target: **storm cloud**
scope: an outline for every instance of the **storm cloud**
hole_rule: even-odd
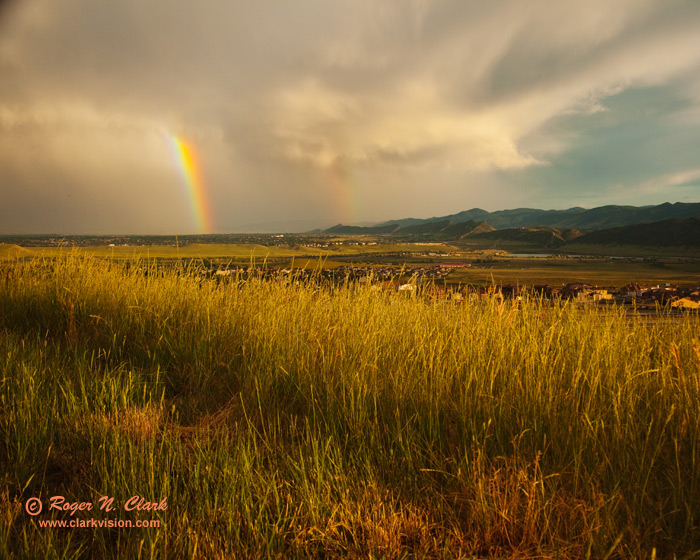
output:
[[[700,137],[700,3],[692,1],[500,1],[442,0],[213,2],[114,0],[18,0],[0,5],[0,231],[76,233],[189,233],[197,229],[168,139],[178,135],[197,149],[217,232],[241,231],[253,224],[331,224],[447,214],[476,206],[491,210],[516,207],[568,207],[700,200],[700,165],[696,156]]]

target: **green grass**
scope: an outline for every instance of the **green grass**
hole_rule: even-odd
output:
[[[697,315],[672,321],[636,322],[614,308],[604,311],[529,300],[518,305],[489,298],[461,306],[365,286],[320,287],[288,281],[211,282],[179,270],[145,275],[118,262],[73,254],[65,258],[17,263],[0,269],[0,554],[4,558],[200,558],[578,558],[689,558],[700,554],[700,332]],[[120,503],[136,493],[156,502],[167,496],[166,512],[78,512],[76,518],[160,519],[163,528],[77,529],[39,527],[39,520],[71,518],[51,511],[32,518],[23,509],[28,498],[61,495],[72,501],[95,502],[107,494]]]

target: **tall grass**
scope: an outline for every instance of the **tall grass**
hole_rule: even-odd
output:
[[[700,554],[700,330],[697,316],[650,323],[636,321],[617,309],[600,310],[562,302],[479,300],[461,305],[365,286],[322,287],[312,284],[251,278],[218,284],[181,269],[166,273],[147,263],[131,266],[76,255],[56,260],[35,260],[0,269],[0,517],[0,552],[7,558],[254,558],[457,558],[461,557],[592,558],[692,557]],[[109,517],[160,519],[163,528],[77,529],[39,527],[39,519],[63,518],[54,511],[31,517],[23,510],[27,498],[61,495],[73,501],[95,502],[105,494],[120,502],[136,494],[158,501],[167,496],[168,510],[155,513],[116,512]],[[83,517],[108,517],[99,512],[78,512]]]

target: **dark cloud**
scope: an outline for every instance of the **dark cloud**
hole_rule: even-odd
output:
[[[0,3],[0,187],[8,204],[0,212],[3,229],[15,231],[104,232],[194,231],[184,185],[168,145],[168,136],[181,135],[197,146],[219,231],[231,231],[246,223],[303,221],[380,220],[404,214],[448,213],[474,205],[492,209],[524,204],[572,206],[581,196],[591,205],[636,198],[656,203],[672,196],[661,184],[675,184],[685,197],[695,196],[697,125],[700,121],[700,46],[695,35],[700,19],[700,2],[644,0],[549,2],[439,0],[335,2],[316,0],[300,3],[277,0],[192,3],[130,0],[30,0]]]
[[[4,23],[11,17],[11,11],[15,6],[17,4],[17,0],[0,0],[0,29]]]

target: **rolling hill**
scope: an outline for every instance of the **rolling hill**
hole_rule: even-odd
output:
[[[395,233],[401,227],[397,224],[393,223],[375,226],[354,226],[339,224],[337,225],[322,231],[322,233],[331,234],[349,235],[382,234],[390,234]]]
[[[567,249],[574,249],[578,246],[588,245],[599,246],[627,246],[650,247],[677,247],[700,248],[700,218],[690,218],[686,219],[672,219],[646,224],[640,224],[606,229],[588,233],[578,237],[567,244]]]
[[[410,222],[404,222],[403,226],[397,222],[371,227],[350,226],[338,225],[323,231],[328,234],[388,234],[400,236],[429,236],[436,239],[447,240],[460,239],[473,233],[480,233],[495,230],[492,226],[482,221],[469,221],[456,223],[452,220],[442,220],[440,221],[428,221],[417,224],[406,225]]]
[[[576,228],[587,231],[645,223],[651,223],[671,219],[700,218],[700,203],[683,203],[677,202],[643,207],[610,205],[589,209],[575,207],[564,210],[547,210],[523,208],[490,212],[477,208],[445,216],[424,219],[408,218],[378,224],[379,228],[397,224],[402,228],[437,222],[451,222],[456,223],[472,221],[483,221],[497,229],[524,227],[546,227],[562,229]]]
[[[464,241],[471,242],[476,242],[481,245],[497,247],[505,242],[512,246],[511,244],[522,244],[523,248],[543,248],[550,249],[560,247],[566,244],[568,240],[573,240],[581,233],[576,230],[561,230],[556,228],[542,227],[533,227],[531,228],[512,228],[475,233],[467,236]]]
[[[463,238],[464,243],[474,248],[502,249],[507,251],[548,252],[555,250],[560,253],[623,256],[700,256],[700,218],[664,220],[647,224],[638,224],[600,230],[584,234],[575,229],[563,230],[555,228],[542,227],[501,229],[469,235]]]
[[[29,249],[25,248],[15,244],[0,243],[0,260],[13,260],[13,259],[31,256],[34,253]]]

